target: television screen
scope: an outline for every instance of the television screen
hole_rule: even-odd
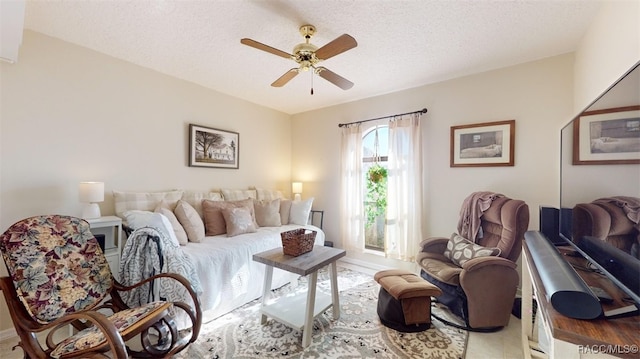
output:
[[[621,250],[595,237],[586,236],[579,239],[576,245],[607,272],[635,295],[634,301],[640,304],[640,260]]]

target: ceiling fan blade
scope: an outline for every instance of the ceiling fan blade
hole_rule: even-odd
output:
[[[325,60],[339,54],[351,49],[357,46],[357,42],[354,38],[347,34],[343,34],[337,38],[318,49],[315,53],[317,58],[321,60]]]
[[[273,54],[279,56],[289,59],[292,58],[292,55],[283,51],[264,44],[251,39],[246,38],[242,38],[244,39],[241,39],[241,43],[248,46]]]
[[[282,87],[297,75],[299,71],[298,68],[292,68],[271,84],[271,86],[276,87]]]
[[[353,87],[354,83],[323,67],[317,67],[317,74],[321,77],[339,87],[344,90],[347,90]]]

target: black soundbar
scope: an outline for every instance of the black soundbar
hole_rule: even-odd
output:
[[[568,317],[578,319],[594,319],[599,317],[603,314],[602,307],[598,299],[592,292],[587,285],[571,266],[543,234],[537,231],[527,231],[525,235],[525,244],[530,253],[543,285],[547,294],[547,298],[556,311]]]

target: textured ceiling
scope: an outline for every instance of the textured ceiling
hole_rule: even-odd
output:
[[[571,0],[471,1],[383,0],[265,1],[252,0],[200,1],[143,0],[115,1],[27,1],[25,23],[26,28],[73,43],[237,97],[287,113],[293,114],[543,58],[573,51],[599,9],[601,1]],[[323,66],[355,83],[353,88],[345,91],[318,77],[313,78],[314,95],[310,95],[311,73],[302,73],[282,88],[274,88],[269,85],[296,64],[292,61],[240,44],[240,39],[247,37],[290,53],[295,45],[304,41],[297,29],[304,24],[316,25],[317,33],[310,42],[320,47],[344,33],[352,35],[359,43],[356,48],[322,62]]]

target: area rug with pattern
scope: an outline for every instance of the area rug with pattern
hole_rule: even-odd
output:
[[[414,333],[402,333],[386,327],[381,324],[376,311],[379,286],[370,275],[344,268],[338,267],[338,287],[340,291],[340,317],[337,321],[333,319],[331,308],[317,317],[314,322],[312,342],[306,349],[301,346],[302,332],[291,328],[270,318],[264,326],[260,322],[260,311],[261,299],[255,300],[231,312],[203,325],[198,340],[175,357],[180,359],[195,358],[422,358],[454,359],[463,358],[468,337],[467,332],[447,326],[434,319],[431,328],[425,331]],[[306,290],[307,277],[300,277],[297,283],[291,283],[273,291],[275,298]],[[330,283],[328,271],[324,269],[318,273],[318,290],[330,294]],[[452,319],[447,311],[437,305],[432,308],[433,313]]]

